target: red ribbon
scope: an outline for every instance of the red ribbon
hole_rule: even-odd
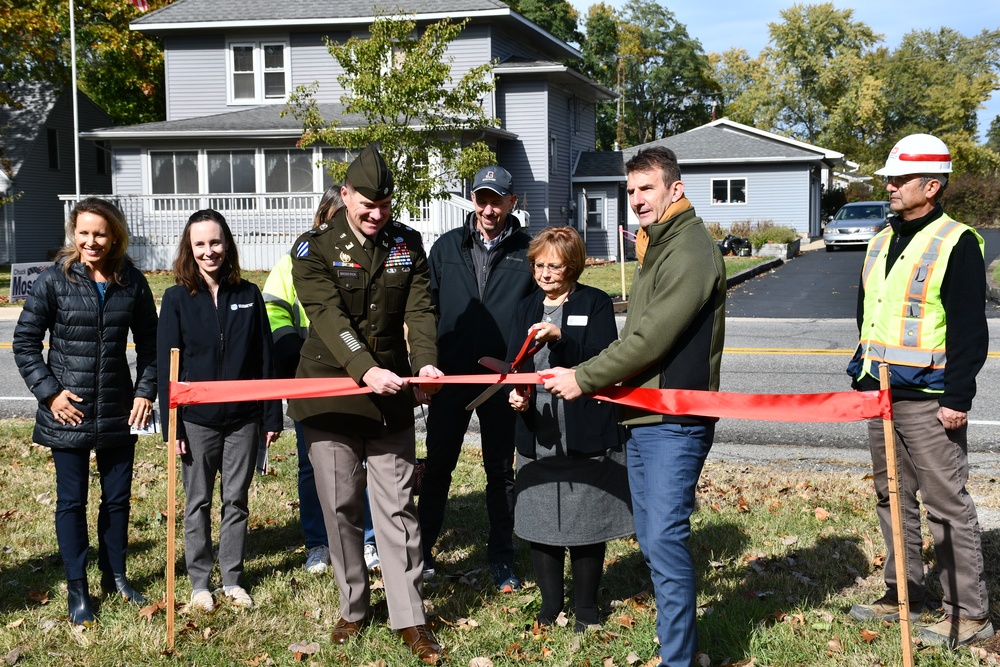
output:
[[[665,390],[623,387],[608,387],[592,394],[594,398],[661,414],[788,422],[848,422],[877,417],[888,419],[892,417],[889,391],[873,391],[806,394],[755,394],[686,390]],[[346,396],[370,393],[371,388],[358,386],[351,378],[324,378],[191,382],[170,382],[170,407],[195,404]],[[494,374],[447,376],[440,378],[403,378],[412,384],[481,384],[534,385],[544,382],[547,373],[519,373],[506,375]]]

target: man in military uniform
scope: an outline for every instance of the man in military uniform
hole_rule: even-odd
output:
[[[340,593],[341,617],[333,629],[332,642],[342,644],[361,632],[369,617],[370,587],[363,554],[363,499],[367,478],[391,624],[418,658],[431,665],[442,660],[441,649],[427,626],[420,592],[423,560],[413,492],[415,449],[412,390],[402,376],[441,377],[436,365],[435,317],[430,295],[427,261],[419,233],[390,219],[393,178],[377,148],[370,144],[349,167],[341,192],[346,206],[331,220],[299,238],[293,248],[293,283],[311,323],[296,372],[299,378],[350,377],[373,392],[365,395],[291,400],[288,415],[302,424],[327,529],[332,567]],[[403,326],[408,328],[409,356]]]

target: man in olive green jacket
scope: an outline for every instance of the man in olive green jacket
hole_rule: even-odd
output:
[[[718,390],[724,335],[726,272],[721,253],[685,196],[675,155],[668,148],[656,147],[638,152],[626,165],[630,205],[641,223],[636,247],[639,264],[630,295],[627,319],[620,338],[599,355],[573,369],[553,369],[557,375],[544,383],[547,390],[569,400],[614,384],[661,389]],[[627,456],[637,538],[651,571],[657,605],[657,629],[663,666],[689,667],[697,650],[695,581],[692,560],[687,546],[698,478],[713,441],[715,420],[697,417],[664,415],[628,408],[621,420],[628,428]]]
[[[288,415],[302,424],[327,529],[332,567],[340,592],[341,617],[331,634],[333,643],[344,644],[360,632],[370,615],[369,578],[363,555],[363,503],[365,486],[369,488],[391,627],[398,631],[413,653],[429,664],[436,664],[443,656],[426,623],[421,594],[423,560],[413,489],[415,446],[412,393],[403,376],[438,377],[435,316],[430,294],[427,261],[419,233],[390,219],[393,179],[376,147],[368,146],[349,167],[341,193],[346,205],[334,218],[301,236],[293,248],[293,283],[310,321],[309,336],[302,345],[296,378],[350,378],[373,391],[363,395],[290,400]],[[408,330],[409,354],[404,336],[404,323]]]

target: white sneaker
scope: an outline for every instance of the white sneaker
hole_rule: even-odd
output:
[[[240,586],[224,587],[225,595],[229,602],[235,606],[248,608],[254,606],[254,602],[245,589]]]
[[[306,561],[304,567],[307,571],[313,574],[320,574],[326,571],[330,560],[330,553],[327,546],[321,545],[309,549]]]
[[[376,546],[373,544],[364,544],[364,557],[367,568],[370,572],[380,566],[380,558]]]
[[[213,597],[210,591],[206,590],[200,590],[193,593],[189,603],[189,609],[193,610],[197,610],[210,612],[214,610],[215,605]]]

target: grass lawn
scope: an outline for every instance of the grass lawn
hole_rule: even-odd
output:
[[[161,610],[144,613],[116,600],[100,599],[97,626],[75,630],[66,620],[66,595],[53,527],[54,471],[48,450],[31,444],[31,423],[23,420],[0,420],[0,654],[20,666],[83,665],[293,665],[298,664],[382,667],[419,664],[389,631],[381,580],[373,579],[374,623],[346,647],[330,643],[330,632],[337,619],[337,590],[331,575],[312,576],[303,571],[304,551],[298,523],[295,442],[287,432],[271,451],[272,473],[254,480],[250,496],[251,524],[245,579],[258,607],[245,612],[224,603],[212,613],[178,611],[175,652],[165,655],[165,613]],[[868,667],[901,664],[901,649],[896,625],[853,622],[845,613],[853,602],[872,600],[882,593],[880,563],[885,553],[875,516],[870,477],[857,472],[817,472],[788,465],[762,466],[711,461],[701,479],[691,541],[698,582],[698,628],[705,665]],[[655,666],[654,609],[649,576],[634,539],[610,543],[600,598],[606,617],[603,627],[579,636],[570,625],[539,632],[531,627],[540,603],[525,545],[519,543],[516,567],[527,585],[513,596],[495,593],[486,567],[485,544],[487,525],[479,449],[465,447],[453,483],[448,516],[437,559],[438,576],[425,587],[426,603],[436,634],[447,650],[450,665]],[[165,448],[155,437],[141,438],[136,457],[129,559],[129,578],[152,600],[165,596]],[[983,664],[968,648],[954,652],[917,646],[918,665],[969,666]],[[1000,531],[984,533],[988,581],[993,600],[1000,599]],[[184,572],[181,520],[177,520],[177,601],[186,603],[191,589]],[[995,480],[973,479],[971,492],[997,507]],[[88,569],[91,592],[100,591],[94,544]],[[89,510],[92,537],[96,523],[98,484],[92,483]],[[985,650],[998,652],[996,639]]]
[[[611,263],[600,266],[588,267],[580,280],[584,283],[602,289],[618,300],[621,296],[621,269],[619,263]],[[175,283],[172,271],[152,271],[145,274],[158,304],[164,291]],[[727,274],[731,275],[767,260],[767,258],[748,258],[726,257]],[[1,265],[0,270],[0,305],[11,305],[8,296],[10,292],[10,265]],[[267,271],[244,271],[244,277],[262,288],[268,275]],[[635,261],[627,262],[625,268],[626,290],[630,288],[636,265]],[[13,305],[20,305],[20,301]]]

